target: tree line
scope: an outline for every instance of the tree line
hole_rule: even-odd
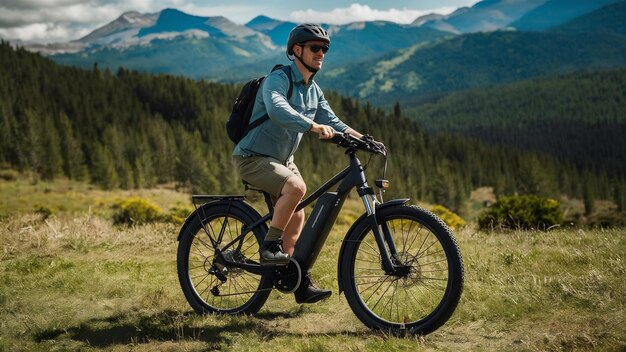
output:
[[[106,189],[151,187],[164,183],[174,183],[182,189],[196,193],[242,193],[243,187],[234,170],[231,156],[233,147],[225,132],[225,123],[241,86],[221,84],[162,74],[156,75],[119,68],[116,73],[94,66],[89,70],[58,65],[48,59],[2,42],[0,46],[0,153],[0,166],[34,174],[44,179],[61,177],[92,182]],[[392,112],[331,92],[326,92],[326,96],[337,114],[349,125],[384,142],[390,151],[387,174],[393,185],[388,197],[406,197],[442,204],[456,211],[461,211],[472,189],[482,186],[493,186],[499,195],[519,193],[558,196],[562,194],[582,197],[586,192],[598,198],[613,199],[623,198],[624,180],[602,170],[579,168],[571,162],[539,153],[521,151],[513,148],[489,145],[455,135],[431,135],[406,116],[398,104]],[[347,165],[341,149],[307,134],[296,156],[296,160],[311,190]],[[383,159],[362,154],[361,160],[369,163],[370,178],[381,178]]]
[[[602,169],[614,177],[624,177],[626,173],[626,79],[626,68],[589,72],[580,72],[519,82],[508,85],[474,89],[453,93],[432,102],[421,104],[406,112],[431,131],[454,132],[494,144],[509,145],[521,149],[537,151],[570,161],[580,169]]]

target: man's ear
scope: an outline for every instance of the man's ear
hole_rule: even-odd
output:
[[[297,51],[301,51],[302,49],[301,47],[296,44],[294,44],[292,48],[292,50],[297,56],[301,56],[301,52],[297,52]]]

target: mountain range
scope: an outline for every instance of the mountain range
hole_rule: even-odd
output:
[[[470,7],[460,8],[446,16],[432,14],[418,18],[410,25],[382,21],[358,22],[341,25],[322,24],[332,36],[331,50],[325,59],[324,68],[316,78],[324,86],[381,105],[389,105],[396,101],[412,105],[455,90],[512,82],[517,80],[579,70],[626,66],[626,35],[623,28],[626,17],[626,2],[614,0],[483,0]],[[158,13],[144,14],[128,11],[112,22],[73,42],[42,47],[29,47],[47,54],[58,63],[89,68],[95,64],[114,70],[121,66],[142,71],[166,73],[225,82],[242,82],[267,72],[274,64],[286,62],[285,47],[288,33],[297,24],[260,15],[244,25],[234,23],[223,17],[205,17],[190,15],[174,9],[166,9]]]
[[[576,18],[571,21],[546,31],[537,32],[511,31],[497,31],[466,34],[424,45],[415,45],[397,52],[392,52],[379,58],[326,71],[322,78],[326,86],[372,102],[378,105],[391,105],[396,101],[411,106],[452,91],[512,82],[528,78],[566,73],[581,70],[591,70],[626,66],[626,1],[609,5]]]

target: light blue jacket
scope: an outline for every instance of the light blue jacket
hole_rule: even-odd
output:
[[[312,79],[306,86],[301,74],[296,65],[291,63],[291,78],[293,82],[293,90],[290,100],[286,98],[289,85],[288,77],[283,70],[279,69],[269,74],[264,80],[257,94],[250,122],[254,121],[267,113],[270,119],[249,132],[235,147],[232,155],[247,156],[269,156],[284,162],[288,160],[296,151],[302,138],[303,133],[309,131],[313,122],[330,126],[337,131],[343,132],[349,127],[339,119],[332,110],[318,85]]]

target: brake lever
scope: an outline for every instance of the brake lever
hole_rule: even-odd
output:
[[[364,135],[361,137],[361,141],[365,142],[370,150],[373,152],[386,156],[387,152],[386,148],[384,144],[375,140],[374,139],[371,135]]]

